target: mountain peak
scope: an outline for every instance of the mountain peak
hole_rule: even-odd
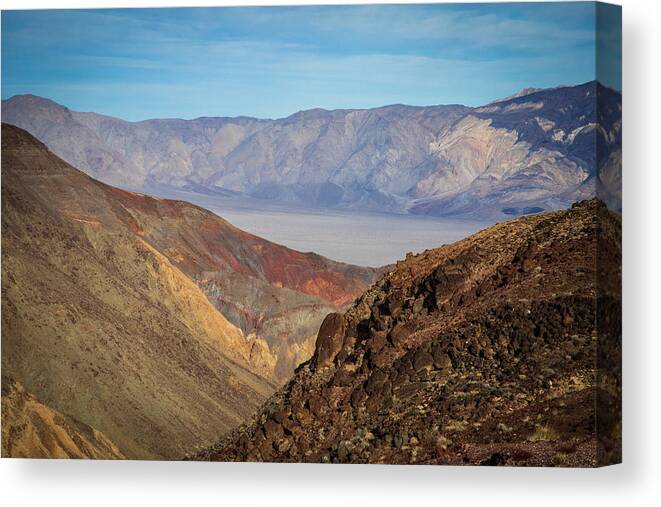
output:
[[[503,98],[496,99],[488,104],[495,104],[508,101],[513,99],[522,97],[544,90],[544,88],[526,87],[511,95]]]
[[[18,94],[2,101],[3,105],[14,104],[20,104],[24,107],[45,107],[63,109],[68,110],[68,108],[51,99],[37,95],[31,94]]]

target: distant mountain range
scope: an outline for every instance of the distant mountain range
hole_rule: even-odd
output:
[[[181,458],[197,445],[214,443],[218,436],[244,420],[312,354],[319,325],[327,313],[347,307],[377,276],[379,271],[335,262],[312,253],[301,253],[241,231],[213,213],[185,202],[159,199],[118,189],[92,179],[49,152],[45,145],[20,128],[2,124],[2,321],[3,455],[41,457]]]
[[[73,111],[48,99],[25,94],[2,101],[2,120],[26,129],[66,161],[102,181],[122,187],[149,190],[161,185],[226,196],[247,196],[291,204],[327,208],[349,208],[432,215],[470,215],[500,218],[535,211],[566,207],[572,202],[597,195],[615,210],[621,209],[621,94],[594,81],[580,85],[546,89],[526,89],[510,97],[476,108],[457,105],[418,107],[398,105],[358,110],[307,110],[282,119],[205,117],[192,120],[160,119],[130,122],[98,114]]]

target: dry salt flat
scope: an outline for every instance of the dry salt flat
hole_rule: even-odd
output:
[[[359,265],[377,267],[392,263],[404,258],[407,252],[415,253],[459,240],[492,224],[492,222],[453,218],[446,218],[366,212],[349,210],[320,210],[300,208],[289,208],[255,200],[246,201],[198,194],[193,192],[177,191],[164,192],[161,188],[162,197],[183,199],[209,209],[239,228],[270,240],[300,251],[317,253],[334,260]]]

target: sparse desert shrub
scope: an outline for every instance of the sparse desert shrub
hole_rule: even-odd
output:
[[[497,426],[498,430],[502,432],[507,433],[511,432],[514,429],[510,426],[506,425],[507,424],[500,422]]]
[[[566,464],[567,454],[563,452],[557,452],[552,456],[552,461],[555,466],[562,466]]]
[[[534,433],[528,437],[528,440],[533,442],[542,441],[552,441],[558,439],[558,434],[554,429],[547,425],[538,425]]]
[[[446,432],[452,432],[463,431],[465,428],[467,424],[465,421],[450,419],[444,428]]]

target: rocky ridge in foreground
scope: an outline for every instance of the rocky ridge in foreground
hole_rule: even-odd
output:
[[[313,358],[299,367],[293,379],[264,405],[252,421],[239,427],[214,446],[191,457],[199,460],[306,462],[596,466],[620,461],[620,346],[621,217],[608,211],[598,200],[580,202],[568,210],[526,217],[496,225],[457,243],[408,257],[366,292],[346,313],[329,315],[321,326]]]

